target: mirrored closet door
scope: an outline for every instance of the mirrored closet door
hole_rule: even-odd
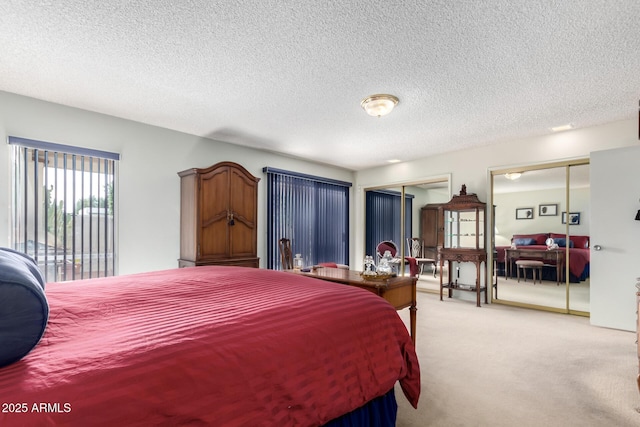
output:
[[[537,308],[554,311],[589,315],[589,225],[588,221],[590,200],[588,160],[510,170],[492,172],[492,202],[494,206],[494,258],[496,267],[494,281],[497,285],[493,295],[494,302]]]
[[[569,200],[570,212],[568,216],[566,233],[569,244],[569,254],[568,273],[570,280],[568,286],[568,307],[570,312],[587,315],[590,311],[590,254],[591,248],[590,217],[590,166],[586,164],[569,166],[568,171]]]
[[[366,255],[372,255],[377,264],[382,251],[387,247],[383,242],[391,242],[396,249],[397,271],[400,275],[418,275],[418,288],[439,291],[439,283],[434,277],[435,262],[409,263],[406,258],[420,258],[437,259],[437,221],[439,204],[447,202],[450,198],[449,178],[433,178],[435,179],[377,188],[367,188],[365,195],[366,220],[365,231],[365,247]]]

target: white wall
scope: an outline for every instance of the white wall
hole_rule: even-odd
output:
[[[266,178],[261,169],[267,166],[352,182],[354,173],[346,170],[228,144],[100,114],[41,101],[0,91],[0,138],[5,141],[8,135],[120,153],[119,178],[119,273],[125,274],[177,267],[179,252],[179,179],[177,172],[194,167],[206,167],[221,161],[233,161],[242,165],[254,175],[261,178],[259,189],[258,255],[263,266],[266,259]],[[7,246],[9,242],[10,214],[10,147],[0,143],[0,246]]]

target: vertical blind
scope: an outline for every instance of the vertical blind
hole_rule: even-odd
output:
[[[401,193],[393,191],[383,190],[372,190],[366,192],[366,225],[365,238],[366,254],[376,257],[376,248],[379,242],[390,240],[394,242],[398,248],[399,254],[403,243],[403,237],[401,231]],[[412,237],[412,207],[413,195],[405,194],[405,230],[404,237]]]
[[[267,208],[268,212],[267,259],[267,269],[282,269],[278,245],[278,241],[283,237],[291,240],[292,252],[301,254],[305,265],[312,265],[322,262],[348,263],[349,251],[349,190],[351,183],[266,167],[262,170],[267,174]]]
[[[9,136],[8,142],[13,148],[12,172],[13,190],[11,206],[12,218],[12,229],[11,238],[13,248],[34,257],[47,281],[61,281],[115,275],[115,182],[118,154]]]

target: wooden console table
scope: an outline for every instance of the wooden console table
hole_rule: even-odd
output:
[[[410,314],[410,335],[415,345],[416,337],[416,313],[417,309],[416,294],[416,288],[417,278],[406,276],[399,276],[384,280],[367,280],[362,277],[358,271],[335,268],[320,268],[307,272],[303,272],[296,270],[286,270],[286,271],[328,281],[359,287],[368,290],[385,299],[397,310],[403,309],[409,306]]]
[[[480,294],[484,291],[484,303],[488,304],[488,289],[487,285],[481,286],[481,264],[485,263],[484,272],[485,282],[487,279],[487,255],[485,249],[453,248],[440,248],[439,252],[440,260],[440,300],[443,301],[443,290],[448,288],[448,297],[452,299],[453,290],[458,290],[471,291],[476,293],[477,308],[481,306],[481,299]],[[452,271],[452,262],[470,262],[475,264],[476,268],[476,279],[474,285],[464,285],[460,284],[453,278]],[[448,279],[446,283],[443,282],[443,273],[444,262],[447,262]]]
[[[565,258],[565,249],[538,250],[522,248],[507,248],[505,251],[505,280],[509,278],[511,273],[511,261],[522,258],[527,259],[533,259],[555,261],[556,271],[557,285],[559,285],[561,280]]]

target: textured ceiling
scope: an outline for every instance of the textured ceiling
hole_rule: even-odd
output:
[[[552,126],[570,123],[582,127],[636,117],[640,92],[640,0],[562,0],[415,1],[365,0],[337,1],[184,0],[19,1],[0,1],[0,90],[103,113],[210,138],[329,163],[355,170],[385,164],[388,159],[410,160],[439,153],[549,133]],[[359,105],[364,97],[377,93],[392,93],[401,100],[389,117],[368,117]]]

